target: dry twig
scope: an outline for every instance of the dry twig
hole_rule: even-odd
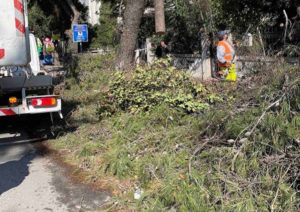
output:
[[[204,143],[201,144],[203,145],[198,146],[193,153],[194,154],[190,157],[189,162],[189,168],[188,166],[189,170],[189,176],[191,176],[192,166],[192,161],[195,156],[201,151],[203,150],[203,149],[206,145],[214,140],[213,138],[211,138],[207,139]]]

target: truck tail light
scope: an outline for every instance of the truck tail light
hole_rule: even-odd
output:
[[[5,56],[5,49],[0,49],[0,59],[4,58]]]
[[[36,108],[47,107],[53,107],[57,106],[57,99],[54,97],[47,97],[43,98],[37,98],[31,99],[31,105]]]
[[[10,97],[9,100],[8,100],[10,105],[12,105],[17,104],[18,100],[16,97]]]

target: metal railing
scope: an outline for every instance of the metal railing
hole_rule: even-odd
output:
[[[197,60],[198,62],[201,58],[201,55],[197,54],[172,54],[170,55],[172,59],[172,64],[178,69],[183,69],[190,70],[190,67],[194,65]]]

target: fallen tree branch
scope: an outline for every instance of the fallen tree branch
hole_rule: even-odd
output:
[[[264,57],[266,57],[266,53],[264,44],[262,36],[260,31],[258,27],[257,26],[257,30],[259,38],[260,43],[263,51]]]
[[[277,201],[280,189],[280,185],[288,173],[291,167],[291,163],[286,170],[282,176],[281,174],[278,180],[277,187],[277,189],[275,195],[272,201],[272,203],[270,207],[270,211],[273,212],[276,210],[276,201]]]
[[[193,153],[189,160],[189,167],[188,165],[189,172],[189,176],[191,176],[192,166],[192,161],[195,156],[201,151],[202,151],[205,146],[213,140],[211,139],[207,139],[207,141],[206,141],[196,148],[196,149]]]
[[[285,75],[285,81],[283,85],[282,91],[284,92],[279,98],[279,99],[269,105],[264,111],[261,116],[260,116],[252,127],[250,131],[248,131],[251,125],[246,127],[244,130],[242,130],[235,141],[236,142],[240,139],[241,135],[243,135],[246,131],[250,133],[247,133],[247,137],[250,137],[254,132],[257,127],[261,122],[269,110],[275,106],[279,105],[282,100],[286,97],[289,92],[290,89],[297,84],[300,80],[300,79],[297,79],[295,80],[291,83],[289,83],[289,79],[288,75]],[[234,155],[231,166],[231,170],[234,171],[235,169],[235,163],[238,156],[247,143],[248,142],[244,142],[242,146],[240,146],[240,147],[235,155]]]
[[[235,143],[240,139],[243,134],[245,134],[246,131],[250,133],[246,136],[249,137],[253,134],[253,133],[256,128],[260,123],[268,111],[273,107],[279,104],[286,96],[286,93],[287,95],[289,89],[300,81],[300,78],[295,80],[291,83],[289,84],[290,79],[289,79],[288,75],[285,75],[285,79],[282,90],[284,92],[277,101],[276,101],[272,103],[267,107],[263,113],[259,118],[255,124],[253,126],[249,132],[249,127],[250,129],[251,125],[248,126],[240,132],[240,133],[237,137],[235,141]]]
[[[284,98],[286,96],[285,92],[278,100],[272,103],[266,108],[262,114],[257,120],[255,124],[253,126],[249,132],[247,136],[250,137],[253,133],[257,127],[261,122],[269,110],[280,103]],[[239,155],[246,144],[248,142],[245,142],[239,149],[235,155],[232,161],[231,170],[234,171],[235,169],[235,162],[238,156]],[[240,135],[241,135],[249,129],[251,127],[247,126],[237,138],[236,141],[238,140]]]
[[[283,9],[283,15],[284,13],[286,23],[285,24],[285,29],[283,41],[284,45],[286,45],[286,40],[288,27],[289,21],[288,16],[285,9],[284,11]]]

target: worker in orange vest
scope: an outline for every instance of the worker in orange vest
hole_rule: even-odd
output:
[[[236,68],[234,62],[235,56],[235,52],[234,48],[228,40],[228,31],[221,31],[217,33],[219,40],[217,47],[217,61],[219,69],[218,74],[223,78],[229,81],[236,81],[237,79],[236,72]]]

